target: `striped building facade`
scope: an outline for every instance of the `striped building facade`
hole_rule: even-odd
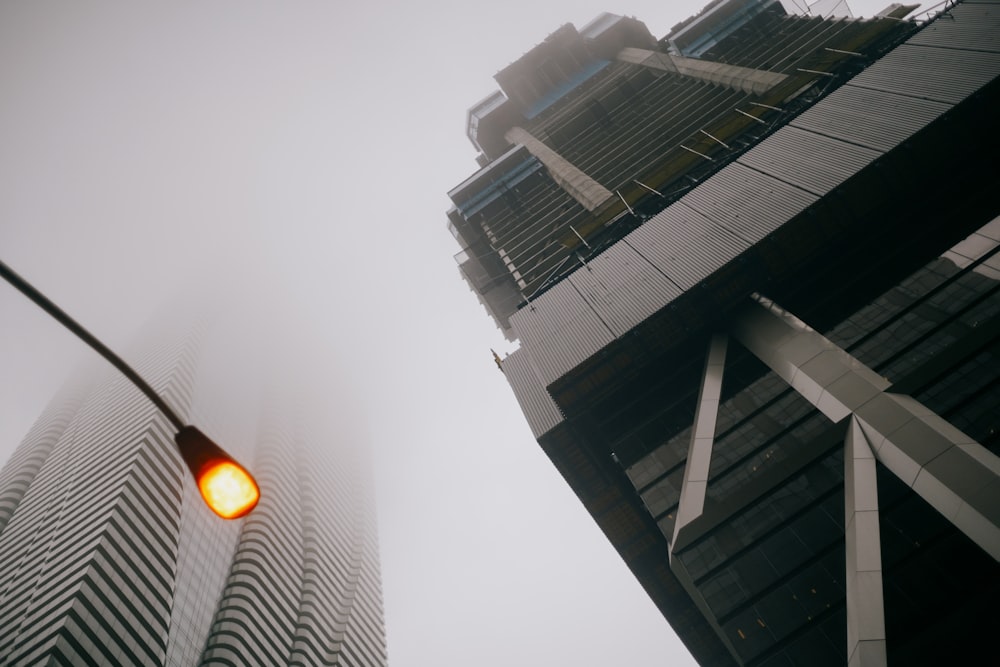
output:
[[[263,492],[260,504],[248,518],[231,523],[216,518],[204,505],[176,451],[171,426],[139,392],[113,370],[94,367],[55,398],[0,473],[0,665],[386,665],[386,656],[374,511],[364,456],[353,451],[357,440],[310,423],[301,407],[271,385],[262,390],[237,363],[225,370],[212,360],[231,346],[216,332],[197,327],[171,334],[153,333],[163,344],[133,365],[184,418],[201,426],[254,471]]]

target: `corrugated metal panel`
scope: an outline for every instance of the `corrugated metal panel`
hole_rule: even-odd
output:
[[[522,348],[530,351],[531,358],[544,385],[549,385],[612,341],[615,337],[569,280],[564,280],[536,299],[531,307],[524,307],[510,318],[512,327],[522,342]]]
[[[625,238],[625,242],[634,248],[672,281],[685,290],[691,288],[749,247],[750,243],[719,224],[711,221],[682,202],[678,202],[655,216]]]
[[[948,110],[952,105],[877,90],[854,87],[849,83],[831,94],[821,102],[803,113],[792,122],[793,126],[862,145],[881,151],[887,151],[892,149]]]
[[[758,242],[818,199],[815,195],[737,163],[727,166],[686,195],[680,200],[696,211],[731,230],[741,237],[753,242]]]
[[[1000,13],[996,4],[976,4],[966,2],[949,11],[950,17],[946,16],[930,24],[907,42],[925,46],[938,46],[948,48],[964,48],[972,50],[1000,52]]]
[[[547,391],[542,385],[532,366],[528,354],[523,350],[517,350],[505,358],[502,363],[504,373],[536,439],[552,429],[564,420],[563,415]]]
[[[783,127],[766,140],[739,158],[738,162],[746,165],[821,196],[829,192],[880,156],[880,152],[824,136],[795,127]]]
[[[903,44],[853,79],[850,85],[882,90],[955,104],[961,101],[1000,74],[1000,53],[939,48]]]
[[[569,278],[616,336],[621,336],[681,294],[681,289],[670,281],[651,264],[627,244],[619,243],[588,263],[588,269],[577,270]]]

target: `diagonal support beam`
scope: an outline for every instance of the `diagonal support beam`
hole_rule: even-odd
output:
[[[1000,458],[912,397],[885,392],[856,411],[856,416],[875,452],[877,459],[967,536],[995,559],[1000,561]]]
[[[890,383],[882,377],[788,312],[771,302],[753,304],[737,321],[733,329],[733,336],[786,382],[834,423],[840,422],[868,400],[888,389]]]
[[[673,557],[673,545],[677,544],[680,530],[703,513],[720,399],[728,337],[720,334],[712,337],[708,349],[705,368],[702,379],[688,453],[686,461],[669,557]]]
[[[760,299],[738,319],[733,328],[733,336],[835,423],[855,415],[878,460],[996,560],[1000,560],[1000,459],[988,450],[912,397],[887,392],[890,382],[780,307],[764,299]]]

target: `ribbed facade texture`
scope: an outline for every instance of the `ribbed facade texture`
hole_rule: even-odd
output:
[[[139,392],[113,370],[97,367],[83,374],[52,402],[0,474],[0,665],[386,665],[386,656],[373,506],[364,457],[354,437],[339,436],[289,400],[281,388],[220,381],[218,369],[205,369],[208,351],[221,343],[217,335],[198,328],[171,333],[156,329],[147,337],[161,344],[133,365],[182,416],[198,423],[254,471],[263,492],[259,507],[245,519],[226,523],[207,510],[176,451],[171,426]],[[219,400],[221,386],[240,395]],[[260,397],[274,394],[263,409]]]
[[[975,664],[992,661],[1000,578],[1000,208],[996,111],[1000,106],[1000,3],[984,0],[947,4],[937,14],[901,21],[914,8],[896,6],[875,20],[793,15],[769,0],[721,0],[654,40],[637,20],[603,15],[579,31],[566,25],[495,77],[502,89],[469,110],[468,136],[480,152],[478,172],[450,191],[449,226],[461,245],[461,274],[505,334],[521,345],[500,363],[535,437],[700,664],[765,666]]]

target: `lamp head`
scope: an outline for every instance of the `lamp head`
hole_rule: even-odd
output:
[[[220,447],[195,427],[189,425],[184,427],[174,436],[181,455],[195,479],[202,497],[211,510],[224,519],[236,519],[244,516],[254,509],[260,497],[259,487],[251,474],[238,463]]]

